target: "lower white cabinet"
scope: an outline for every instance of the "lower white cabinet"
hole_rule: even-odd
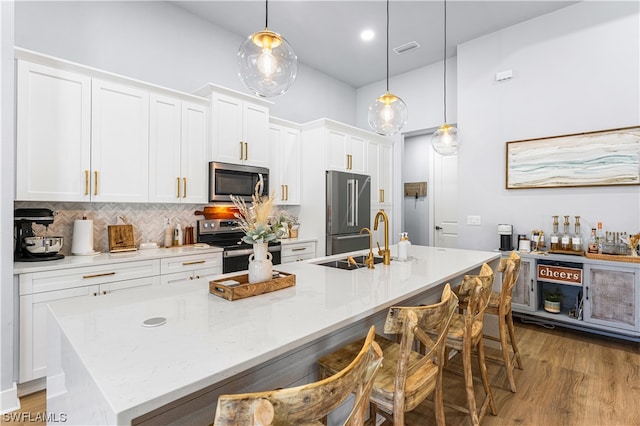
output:
[[[535,260],[522,258],[521,261],[521,267],[516,282],[512,291],[512,304],[513,308],[520,311],[533,312],[537,310],[537,303],[535,277]],[[508,252],[504,255],[508,257]]]
[[[282,244],[281,249],[281,264],[289,263],[299,261],[315,258],[316,256],[316,241],[308,241],[310,242],[290,243],[286,243]]]
[[[202,278],[209,275],[222,274],[222,253],[207,253],[209,254],[184,256],[161,259],[161,276],[160,281],[162,285],[183,283],[183,282]]]
[[[19,382],[21,383],[46,376],[47,342],[47,306],[50,302],[81,297],[107,296],[111,292],[159,284],[159,260],[146,260],[115,264],[103,265],[92,267],[71,268],[51,271],[22,274],[18,277],[20,288],[20,349]]]

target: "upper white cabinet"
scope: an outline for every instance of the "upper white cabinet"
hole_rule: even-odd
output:
[[[17,128],[16,199],[40,201],[161,202],[205,203],[208,193],[207,99],[167,89],[22,49],[16,48],[17,68]]]
[[[153,93],[150,96],[149,194],[149,201],[169,203],[207,203],[207,174],[206,115],[206,104],[193,102],[176,97]]]
[[[17,132],[16,199],[21,200],[48,201],[86,201],[90,200],[89,175],[91,160],[91,78],[78,73],[60,70],[43,65],[17,60]]]
[[[367,142],[365,138],[348,132],[332,128],[327,128],[326,140],[327,142],[327,169],[333,170],[348,171],[354,173],[366,174],[367,170],[366,159]]]
[[[370,140],[368,147],[368,168],[371,179],[371,199],[372,207],[392,206],[392,176],[393,150],[391,142],[384,140]]]
[[[126,85],[94,78],[92,82],[92,104],[91,185],[91,197],[92,201],[117,202],[139,202],[148,200],[149,109],[149,91]]]
[[[292,123],[288,124],[284,122],[273,120],[269,127],[269,143],[270,191],[275,194],[275,203],[281,205],[300,205],[300,130]]]
[[[269,109],[268,102],[237,92],[210,84],[198,90],[196,95],[210,98],[210,133],[211,157],[213,161],[268,167],[269,157],[268,149]]]

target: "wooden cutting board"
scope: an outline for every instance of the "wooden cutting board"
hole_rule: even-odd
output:
[[[129,224],[130,225],[108,225],[108,237],[109,251],[112,252],[131,251],[136,250],[133,230],[133,226]]]

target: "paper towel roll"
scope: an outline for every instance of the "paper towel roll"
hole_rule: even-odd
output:
[[[82,219],[84,220],[75,220],[74,224],[72,240],[72,254],[89,254],[94,252],[93,241],[93,220]]]

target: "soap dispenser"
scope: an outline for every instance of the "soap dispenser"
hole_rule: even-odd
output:
[[[174,241],[173,245],[176,246],[181,246],[183,243],[183,232],[180,224],[177,220],[174,232]]]
[[[169,218],[165,218],[165,222],[164,241],[164,247],[168,248],[172,246],[173,244],[173,230],[171,226]]]
[[[411,244],[408,238],[408,233],[403,231],[400,235],[400,240],[398,244],[398,259],[402,261],[404,261],[408,260],[408,256],[409,248]]]

